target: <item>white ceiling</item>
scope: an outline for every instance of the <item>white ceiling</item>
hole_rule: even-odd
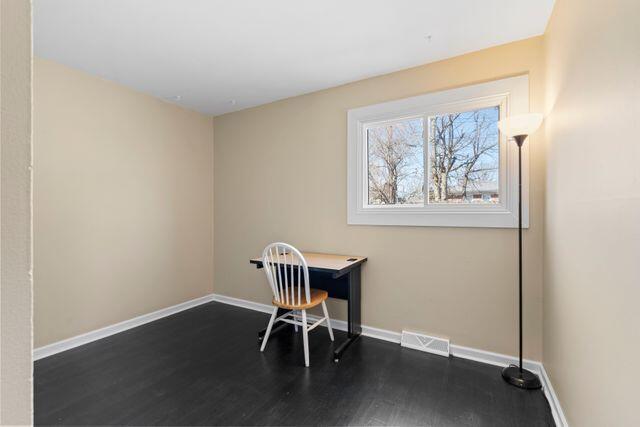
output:
[[[554,0],[34,0],[34,50],[36,55],[68,65],[201,112],[216,115],[334,86],[541,34],[545,28]]]

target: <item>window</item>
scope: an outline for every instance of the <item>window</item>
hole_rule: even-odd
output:
[[[520,114],[528,111],[528,77],[522,76],[350,110],[348,114],[348,224],[448,226],[487,227],[517,227],[517,146],[500,134],[497,124],[500,119],[510,114]],[[523,147],[523,222],[528,227],[527,196],[527,143]]]

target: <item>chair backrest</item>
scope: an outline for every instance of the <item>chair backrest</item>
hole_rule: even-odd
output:
[[[268,245],[264,250],[262,256],[263,267],[274,296],[275,301],[290,305],[297,305],[310,303],[310,290],[308,266],[306,261],[300,251],[291,245],[281,242],[277,242]]]

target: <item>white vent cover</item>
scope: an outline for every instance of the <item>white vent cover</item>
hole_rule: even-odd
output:
[[[450,344],[448,339],[440,338],[403,330],[401,338],[401,346],[448,357],[450,353],[449,344]]]

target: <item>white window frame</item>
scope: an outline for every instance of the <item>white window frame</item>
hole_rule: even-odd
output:
[[[473,110],[499,105],[501,118],[529,112],[529,85],[528,76],[524,75],[382,103],[349,110],[347,116],[348,121],[347,190],[348,224],[359,225],[393,225],[418,226],[516,228],[518,224],[517,210],[518,170],[517,145],[503,135],[499,134],[499,204],[439,204],[411,205],[368,205],[368,179],[367,175],[368,161],[366,131],[369,126],[404,118],[425,117],[425,156],[428,156],[427,117],[440,114]],[[529,140],[522,146],[522,213],[523,227],[528,228],[529,224],[528,204],[529,194]],[[428,168],[425,172],[425,186],[429,176]]]

